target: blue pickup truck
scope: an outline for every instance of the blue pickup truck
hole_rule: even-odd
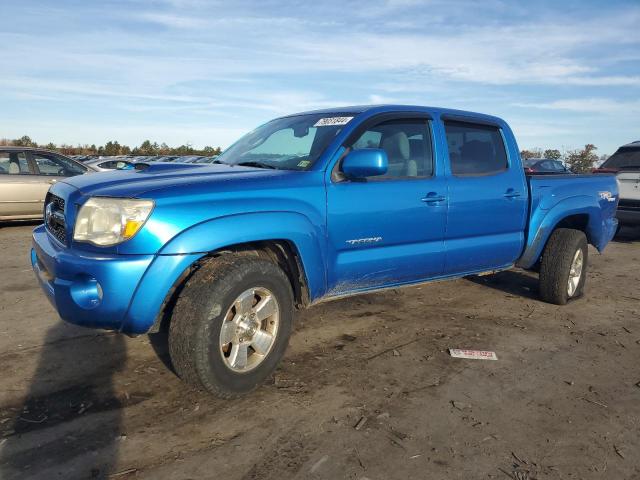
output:
[[[138,164],[134,170],[71,177],[52,186],[45,200],[45,224],[34,229],[31,262],[38,279],[62,319],[83,326],[115,330],[132,335],[168,328],[170,356],[177,374],[186,381],[227,399],[251,391],[273,372],[284,353],[291,332],[294,309],[353,294],[517,267],[539,271],[540,295],[547,302],[563,304],[582,295],[586,276],[589,243],[601,252],[616,232],[617,183],[613,175],[526,176],[512,131],[504,121],[493,116],[439,108],[404,106],[368,106],[322,110],[278,118],[253,130],[227,149],[212,165],[163,163]]]

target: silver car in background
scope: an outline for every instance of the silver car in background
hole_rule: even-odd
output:
[[[43,215],[43,205],[46,193],[51,185],[68,177],[93,172],[94,169],[58,153],[36,148],[0,146],[0,221],[13,220],[40,219]]]
[[[109,171],[119,169],[134,169],[134,163],[124,159],[120,158],[112,157],[114,158],[105,157],[87,161],[83,164],[94,169],[97,171]]]

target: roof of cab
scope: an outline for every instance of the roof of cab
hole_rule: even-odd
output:
[[[292,114],[286,116],[292,116],[310,114],[343,114],[380,113],[402,112],[405,111],[422,112],[441,115],[461,116],[487,120],[499,123],[504,121],[498,117],[493,116],[476,112],[453,109],[437,107],[396,104],[380,104],[378,105],[364,105],[346,106],[309,111]]]

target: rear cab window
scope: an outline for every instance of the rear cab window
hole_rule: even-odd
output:
[[[508,160],[503,137],[499,128],[495,126],[450,120],[445,120],[444,124],[449,153],[450,166],[452,174],[458,176],[489,175],[497,174],[508,169]]]

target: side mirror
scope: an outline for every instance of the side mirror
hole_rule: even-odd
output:
[[[382,149],[359,149],[353,150],[347,154],[342,163],[342,171],[347,177],[354,178],[361,178],[384,175],[387,171],[388,167],[388,160],[386,152]]]

